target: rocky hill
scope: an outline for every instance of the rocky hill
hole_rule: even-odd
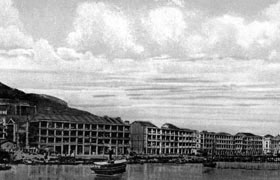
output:
[[[24,92],[20,90],[12,88],[0,82],[0,100],[6,101],[17,102],[17,103],[24,102],[36,107],[38,113],[51,114],[71,114],[75,115],[86,114],[91,114],[88,112],[68,107],[67,103],[59,98],[48,95],[41,94],[27,93]]]

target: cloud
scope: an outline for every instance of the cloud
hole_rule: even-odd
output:
[[[19,19],[19,14],[17,9],[13,6],[13,2],[10,0],[1,0],[0,3],[0,25],[3,27],[7,27],[11,25],[20,25],[21,23]]]
[[[121,56],[125,53],[129,53],[136,54],[140,53],[144,50],[142,46],[136,43],[135,37],[133,35],[132,25],[129,20],[121,10],[111,5],[100,2],[96,3],[84,3],[80,5],[77,9],[77,16],[74,22],[74,31],[70,33],[67,38],[67,42],[73,47],[80,50],[91,50],[95,54],[106,54],[110,55]]]
[[[73,25],[75,30],[68,34],[67,41],[70,46],[79,51],[90,51],[95,55],[103,55],[107,57],[131,57],[152,57],[166,55],[177,58],[202,57],[240,57],[244,59],[251,58],[259,58],[270,59],[272,51],[280,51],[279,48],[280,43],[278,35],[280,31],[280,25],[277,14],[280,12],[280,3],[273,4],[263,10],[258,19],[249,20],[244,17],[228,13],[218,16],[210,16],[199,11],[199,9],[188,9],[184,1],[173,0],[165,1],[158,0],[146,7],[140,7],[132,13],[128,11],[123,7],[114,5],[111,3],[82,3],[77,9],[77,14]]]
[[[23,56],[25,57],[32,58],[34,56],[34,52],[33,49],[13,49],[11,50],[0,50],[0,55],[8,57],[19,57]]]
[[[0,49],[4,49],[25,48],[30,48],[33,44],[33,40],[31,36],[26,35],[23,31],[22,25],[19,16],[18,10],[14,7],[13,8],[13,4],[11,0],[1,0],[0,3]]]
[[[62,59],[67,60],[78,60],[82,58],[83,58],[83,54],[81,53],[76,52],[74,49],[63,47],[58,47],[56,51],[58,56]]]
[[[158,46],[165,46],[169,43],[175,42],[173,43],[175,43],[180,41],[184,34],[184,32],[187,26],[185,22],[183,13],[177,8],[173,7],[162,7],[150,11],[147,18],[143,19],[142,21],[144,28],[145,31],[147,31],[149,39],[151,38]]]

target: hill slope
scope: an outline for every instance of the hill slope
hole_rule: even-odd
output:
[[[71,114],[75,115],[86,114],[91,114],[88,112],[68,107],[67,103],[59,98],[47,95],[40,94],[26,93],[20,90],[12,88],[0,82],[0,99],[4,99],[8,101],[19,102],[26,102],[33,106],[37,106],[36,107],[38,113],[51,114]]]

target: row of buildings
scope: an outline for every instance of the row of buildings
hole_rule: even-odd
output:
[[[67,113],[40,113],[36,111],[36,107],[28,105],[28,103],[4,101],[2,100],[0,104],[0,143],[8,141],[13,143],[19,148],[32,148],[48,150],[59,154],[68,155],[72,154],[84,156],[97,155],[105,154],[109,148],[114,150],[115,154],[126,154],[133,152],[140,154],[199,154],[221,156],[237,156],[235,155],[254,156],[268,154],[278,154],[280,151],[280,136],[273,137],[272,135],[260,136],[249,133],[238,133],[234,135],[223,132],[218,133],[205,131],[200,132],[196,130],[181,128],[169,123],[165,123],[160,128],[148,121],[135,121],[131,124],[127,121],[122,121],[121,118],[113,118],[106,116],[102,117],[87,113],[79,113],[75,114]]]
[[[137,153],[150,154],[203,154],[219,156],[234,156],[238,155],[245,156],[254,156],[266,154],[278,154],[280,151],[280,137],[278,136],[274,137],[270,135],[264,137],[252,134],[253,133],[238,133],[234,135],[223,132],[218,133],[205,131],[198,132],[197,130],[186,129],[177,127],[169,123],[167,123],[159,127],[149,122],[141,121],[136,121],[131,124],[131,150]]]

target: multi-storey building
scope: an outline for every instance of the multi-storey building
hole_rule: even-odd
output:
[[[169,123],[165,123],[161,128],[162,134],[162,153],[165,154],[170,154],[168,153],[175,154],[195,154],[197,150],[196,142],[197,140],[197,136],[198,132],[197,131],[183,128],[179,128],[174,125]]]
[[[203,154],[212,155],[213,155],[213,153],[215,149],[215,134],[214,132],[202,131],[199,134],[199,144],[200,150]]]
[[[130,139],[129,122],[123,122],[120,118],[100,117],[90,114],[80,114],[76,115],[66,114],[38,114],[30,120],[29,137],[29,146],[39,148],[50,149],[60,154],[90,155],[95,155],[104,154],[110,147],[117,154],[125,154],[129,152],[130,143],[129,142]]]
[[[273,139],[274,137],[272,135],[268,134],[264,136],[262,142],[263,149],[263,153],[266,155],[268,154],[272,154],[273,152]]]
[[[234,136],[228,133],[222,132],[215,134],[215,155],[220,156],[230,156],[234,154]]]
[[[278,135],[274,137],[271,139],[271,153],[274,155],[279,155],[280,153],[280,135]]]
[[[150,122],[144,121],[136,121],[131,124],[131,150],[136,153],[153,154],[187,154],[196,153],[197,131],[188,129],[179,128],[169,123],[164,124],[161,128],[159,128]]]
[[[36,111],[36,107],[30,105],[26,102],[7,99],[0,99],[0,141],[4,141],[7,140],[15,142],[18,146],[25,144],[26,139],[25,136],[26,129],[25,124],[28,118],[34,115]]]
[[[262,137],[260,136],[255,135],[251,133],[237,133],[234,137],[234,144],[235,154],[238,155],[253,156],[257,155],[261,155],[263,152]]]
[[[135,121],[131,124],[130,128],[131,142],[131,151],[136,153],[139,154],[146,154],[148,151],[148,134],[156,134],[157,131],[159,131],[159,128],[150,122],[148,121]],[[151,146],[152,142],[152,141],[149,140],[149,147]],[[149,151],[151,151],[150,149]]]

